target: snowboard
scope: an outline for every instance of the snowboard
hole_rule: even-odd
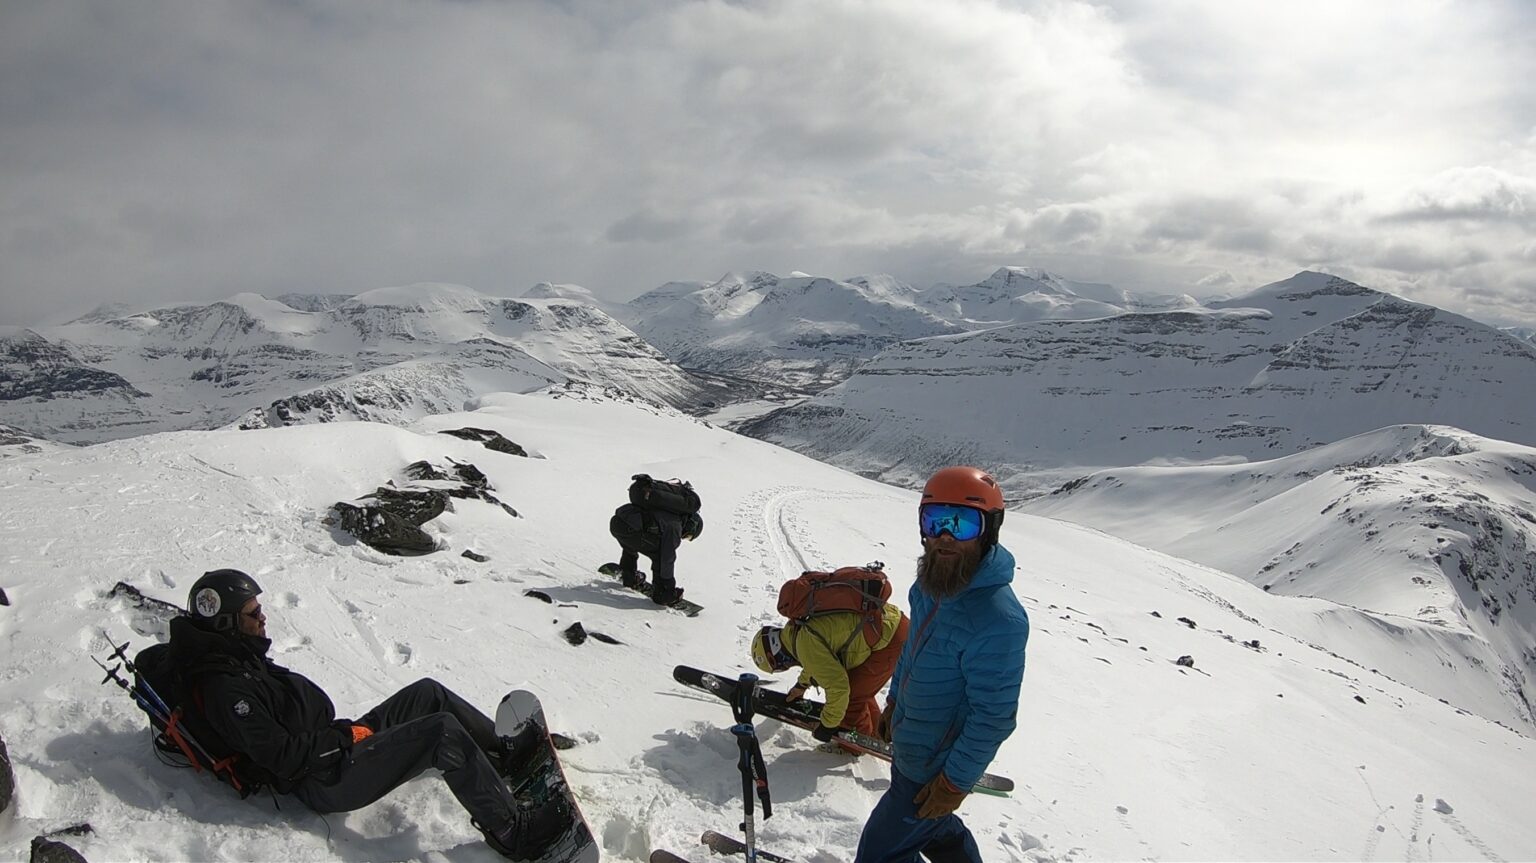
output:
[[[540,729],[544,752],[520,772],[518,780],[508,780],[514,794],[520,801],[542,803],[554,797],[563,797],[572,815],[572,824],[565,834],[534,863],[599,863],[601,850],[596,843],[565,777],[538,696],[525,690],[515,690],[504,697],[498,707],[495,718],[495,729],[498,737],[514,737],[532,723]]]
[[[681,612],[689,617],[697,616],[704,608],[684,597],[665,607]],[[605,575],[619,576],[621,571],[617,563],[610,562],[604,564],[597,569],[598,573]],[[647,579],[637,586],[629,589],[636,591],[649,599],[652,595],[653,584]]]
[[[649,863],[691,863],[687,859],[665,850],[653,850],[648,859]]]
[[[823,704],[807,698],[789,703],[783,693],[757,686],[753,709],[758,714],[811,732],[820,725],[820,714]],[[712,694],[728,703],[733,703],[737,685],[737,677],[718,675],[680,664],[674,668],[674,679],[681,684]],[[890,744],[876,738],[856,732],[846,731],[835,734],[835,739],[852,749],[888,761],[894,759]],[[1014,788],[1014,782],[1008,778],[986,773],[978,781],[971,791],[997,796],[1007,796]]]

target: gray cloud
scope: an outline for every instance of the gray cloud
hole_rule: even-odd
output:
[[[625,298],[669,279],[713,278],[730,269],[801,270],[836,276],[885,271],[914,284],[972,281],[1007,263],[1055,267],[1072,277],[1180,292],[1219,272],[1241,289],[1320,265],[1467,312],[1536,321],[1529,229],[1536,156],[1532,8],[1520,3],[1304,2],[1264,8],[1206,0],[1078,2],[782,0],[768,5],[676,0],[481,3],[362,0],[295,2],[54,0],[0,5],[0,323],[21,323],[114,299],[212,299],[238,291],[354,291],[427,279],[515,293],[538,281],[581,284],[608,298]]]

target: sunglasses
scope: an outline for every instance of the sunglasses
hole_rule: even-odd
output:
[[[985,530],[985,515],[980,510],[966,506],[943,503],[928,503],[921,506],[919,512],[920,533],[925,538],[936,538],[947,531],[956,541],[963,542],[973,540],[980,536]]]
[[[241,616],[247,617],[254,620],[260,620],[265,616],[262,608],[259,605],[258,607],[248,612],[240,612]]]

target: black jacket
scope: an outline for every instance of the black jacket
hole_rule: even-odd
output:
[[[288,793],[296,782],[310,775],[331,775],[353,744],[349,726],[336,720],[333,703],[322,689],[308,679],[266,659],[270,640],[204,631],[185,618],[175,618],[170,625],[172,662],[182,669],[184,691],[194,694],[209,725],[235,750],[243,754],[255,766],[271,775],[271,783],[278,791]]]

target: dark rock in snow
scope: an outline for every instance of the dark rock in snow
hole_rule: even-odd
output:
[[[592,638],[603,643],[616,645],[623,644],[619,640],[605,634],[593,631],[589,633]]]
[[[414,525],[419,526],[436,517],[450,508],[450,496],[448,492],[436,489],[397,488],[390,486],[382,486],[364,498],[378,501],[377,507],[391,512]]]
[[[498,432],[491,430],[466,427],[461,429],[451,430],[440,430],[441,433],[467,440],[477,441],[487,448],[495,451],[523,457],[527,457],[527,452],[520,446],[506,438]]]
[[[0,606],[9,606],[10,602],[2,587],[0,589]]]
[[[1186,617],[1178,617],[1177,621],[1186,625],[1191,629],[1195,629],[1196,625],[1194,621]]]
[[[579,645],[585,642],[588,634],[580,622],[576,622],[566,629],[562,634],[569,643],[573,645]]]
[[[408,478],[421,481],[442,480],[448,480],[452,478],[445,472],[438,469],[427,461],[423,460],[408,465],[403,471]]]
[[[475,489],[486,490],[490,488],[489,478],[473,464],[453,461],[454,471],[465,484]]]
[[[388,554],[406,556],[424,555],[436,550],[436,542],[416,525],[381,507],[368,505],[360,506],[339,501],[333,506],[340,529],[372,548]]]
[[[31,843],[30,863],[87,863],[86,859],[78,852],[67,844],[49,839],[43,836],[36,836]]]
[[[535,598],[550,604],[554,604],[553,598],[545,592],[534,589],[529,589],[524,592],[525,596]]]
[[[1353,699],[1362,704],[1368,703],[1363,697],[1359,695],[1355,695]]]
[[[183,613],[183,609],[175,604],[144,595],[139,589],[119,580],[109,592],[108,597],[122,597],[133,603],[137,607],[156,613],[167,618],[173,617]]]
[[[0,812],[4,812],[9,805],[13,796],[14,788],[14,777],[12,767],[3,738],[0,738]]]
[[[1176,665],[1183,667],[1193,668],[1195,664],[1191,655],[1182,655],[1175,662]]]
[[[472,550],[466,549],[462,552],[461,556],[477,562],[485,562],[489,561],[489,557],[475,552]]]

